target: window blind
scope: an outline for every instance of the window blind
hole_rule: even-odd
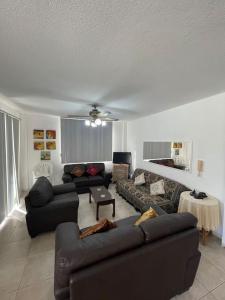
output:
[[[167,158],[171,158],[171,142],[144,142],[143,149],[143,159],[154,159]]]
[[[80,120],[66,119],[61,119],[61,145],[62,163],[90,162],[112,161],[112,123],[108,122],[106,126],[99,126],[94,128],[85,126],[84,121]]]

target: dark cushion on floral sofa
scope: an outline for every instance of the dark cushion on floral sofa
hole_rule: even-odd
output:
[[[136,169],[131,179],[127,180],[119,180],[116,185],[116,189],[118,193],[122,196],[136,208],[142,212],[146,211],[152,204],[157,205],[161,208],[168,213],[172,213],[177,212],[178,207],[179,203],[180,195],[183,191],[191,190],[180,183],[157,174],[148,171],[143,169]],[[154,196],[150,195],[150,184],[158,181],[162,179],[164,180],[165,195],[159,196]],[[139,186],[134,185],[134,178],[141,174],[144,173],[146,184]]]

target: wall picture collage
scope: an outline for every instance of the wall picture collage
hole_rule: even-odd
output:
[[[34,150],[38,150],[41,151],[40,155],[40,159],[43,160],[51,160],[51,150],[56,150],[56,140],[55,142],[56,136],[56,131],[54,130],[44,130],[34,129],[33,132],[33,137],[34,141],[33,142]]]

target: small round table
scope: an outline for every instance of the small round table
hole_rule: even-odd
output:
[[[190,191],[186,191],[182,193],[181,192],[180,199],[178,210],[179,213],[184,212],[189,212],[193,214],[198,220],[198,224],[197,225],[198,229],[203,231],[202,232],[203,244],[207,243],[206,242],[207,237],[210,231],[215,230],[217,229],[220,223],[220,214],[219,201],[215,198],[211,196],[208,195],[208,197],[203,199],[196,199],[192,196],[190,195]]]

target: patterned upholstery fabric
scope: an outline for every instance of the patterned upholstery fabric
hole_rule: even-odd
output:
[[[121,180],[117,181],[116,188],[117,192],[122,196],[136,208],[142,212],[147,210],[152,204],[157,205],[161,208],[168,213],[172,213],[177,212],[178,207],[179,203],[180,195],[183,191],[189,190],[188,188],[181,184],[177,182],[172,180],[150,172],[142,169],[136,169],[131,179],[127,180]],[[156,182],[162,179],[164,180],[165,195],[159,196],[154,196],[150,195],[150,183]],[[138,186],[134,185],[134,178],[142,173],[144,173],[145,178],[146,182],[144,185]]]

